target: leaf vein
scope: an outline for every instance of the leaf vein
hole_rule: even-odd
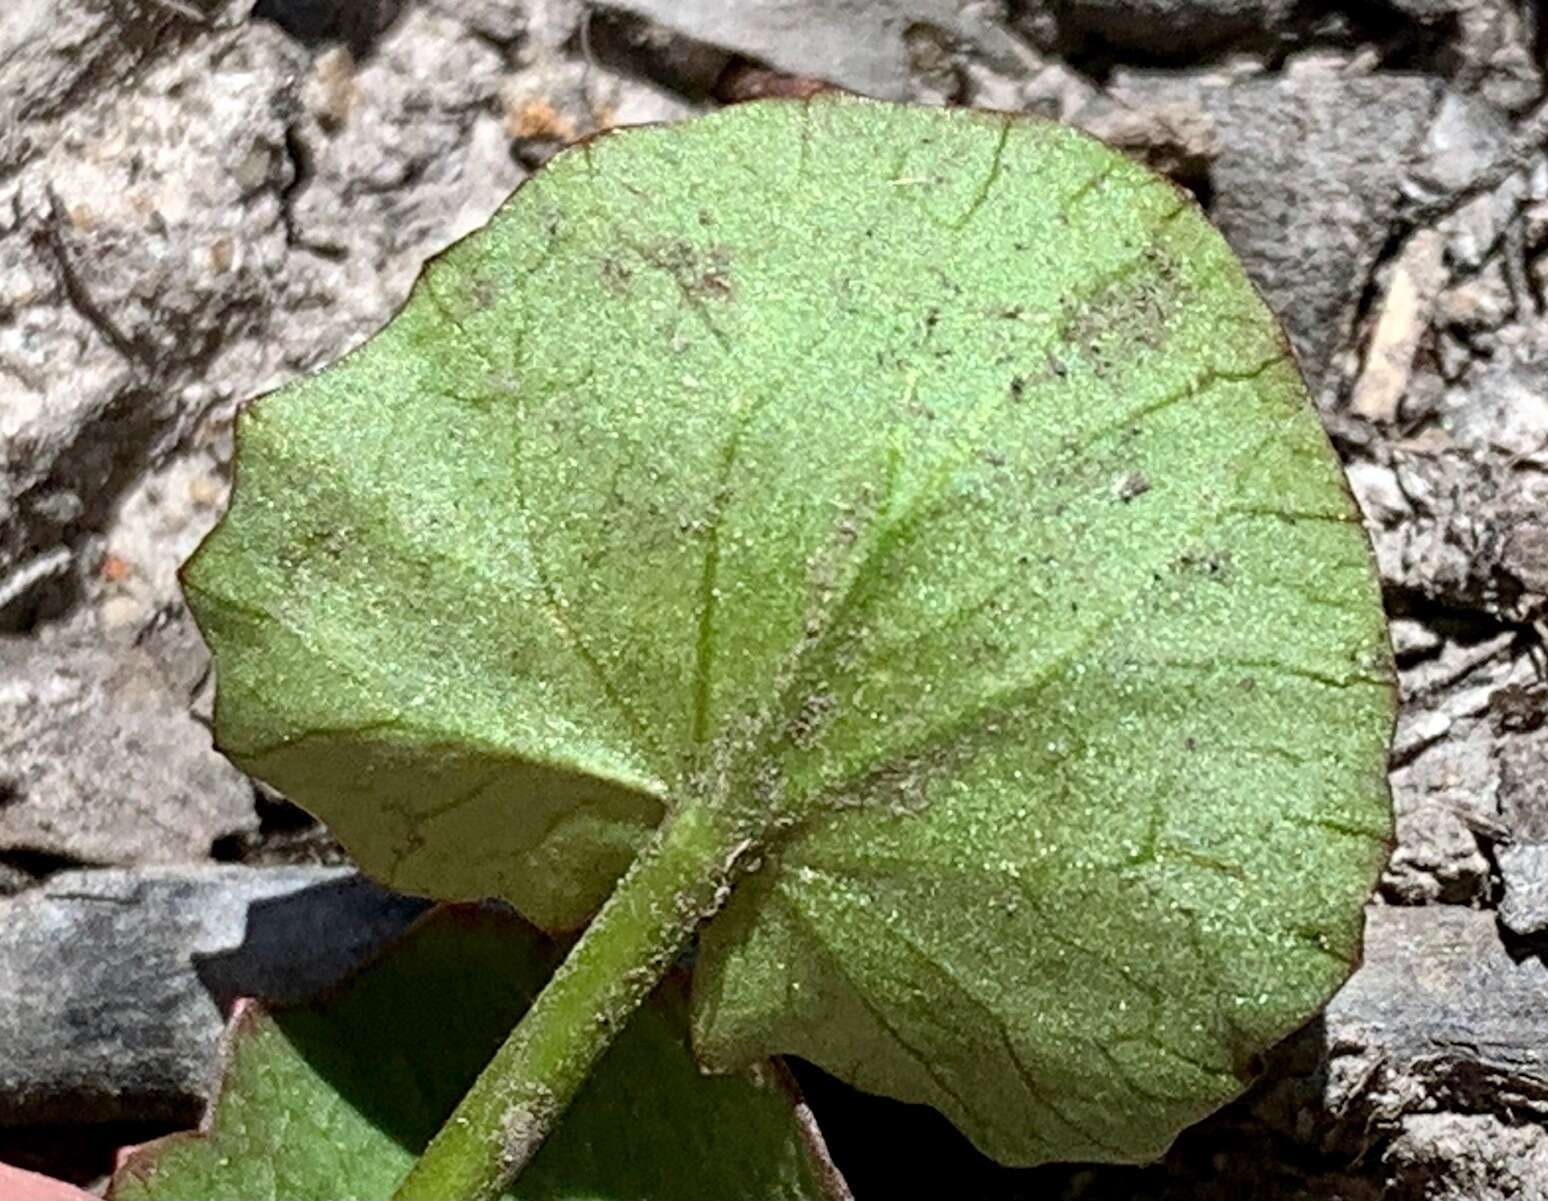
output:
[[[964,212],[950,226],[956,230],[963,230],[983,207],[989,198],[994,186],[1002,174],[1004,157],[1008,143],[1014,118],[1008,115],[1002,119],[997,140],[992,152],[992,159],[988,170],[975,195]]]

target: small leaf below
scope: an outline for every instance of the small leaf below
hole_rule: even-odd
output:
[[[169,1136],[132,1153],[113,1178],[114,1201],[370,1199],[387,1198],[544,982],[556,960],[551,946],[512,915],[488,908],[447,906],[425,917],[399,945],[325,1002],[273,1013],[257,1005],[241,1006],[228,1029],[224,1075],[202,1132]],[[508,1195],[513,1198],[817,1198],[847,1195],[806,1114],[771,1066],[743,1076],[708,1078],[699,1073],[688,1050],[683,999],[670,980],[620,1037],[559,1128]]]

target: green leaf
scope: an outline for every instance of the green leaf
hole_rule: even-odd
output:
[[[238,1010],[227,1033],[223,1079],[202,1133],[169,1136],[135,1152],[114,1176],[114,1201],[363,1199],[386,1198],[551,973],[553,950],[514,916],[491,909],[443,907],[421,920],[400,943],[324,1002],[274,1013],[247,1003]],[[670,980],[620,1036],[557,1130],[507,1197],[544,1201],[566,1198],[675,1199],[688,1197],[805,1198],[846,1195],[811,1126],[769,1064],[744,1076],[713,1078],[699,1074],[688,1047],[685,1001]]]
[[[1362,907],[1389,846],[1385,751],[1393,710],[1392,671],[1368,545],[1281,332],[1219,236],[1179,189],[1088,137],[1036,120],[826,98],[739,106],[677,127],[624,131],[557,156],[480,232],[432,264],[397,321],[360,353],[257,406],[243,421],[233,513],[188,570],[189,595],[218,657],[220,741],[236,760],[324,816],[367,869],[404,888],[444,895],[501,894],[549,929],[583,923],[668,807],[705,806],[745,814],[765,853],[704,933],[695,984],[695,1048],[720,1069],[794,1051],[865,1088],[935,1105],[1000,1160],[1145,1159],[1243,1085],[1256,1053],[1318,1008],[1357,959]]]

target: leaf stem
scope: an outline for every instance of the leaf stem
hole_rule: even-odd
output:
[[[535,1154],[612,1041],[656,985],[702,921],[724,903],[738,861],[751,844],[744,825],[704,803],[684,807],[664,820],[570,953],[394,1193],[395,1201],[484,1201],[499,1197]]]

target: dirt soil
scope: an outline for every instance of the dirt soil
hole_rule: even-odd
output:
[[[425,258],[478,225],[529,171],[564,144],[605,126],[679,118],[752,95],[803,94],[821,82],[876,96],[1038,113],[1079,124],[1169,174],[1199,198],[1284,321],[1374,539],[1404,698],[1391,764],[1398,843],[1369,914],[1366,964],[1323,1015],[1267,1058],[1259,1085],[1149,1168],[996,1169],[929,1113],[855,1096],[812,1070],[803,1076],[858,1194],[1093,1198],[1548,1199],[1548,396],[1548,13],[1526,0],[251,0],[11,0],[0,9],[0,895],[0,1156],[94,1180],[113,1142],[195,1117],[219,1011],[188,950],[241,943],[248,905],[339,881],[342,852],[308,817],[238,773],[211,749],[209,659],[181,599],[174,572],[225,506],[234,412],[247,400],[358,345],[393,313]],[[374,892],[336,902],[339,956],[363,954],[402,914]],[[110,1055],[126,1036],[122,1011],[85,1002],[110,988],[139,1016],[134,1056]],[[26,999],[44,949],[51,981],[45,1004]]]

